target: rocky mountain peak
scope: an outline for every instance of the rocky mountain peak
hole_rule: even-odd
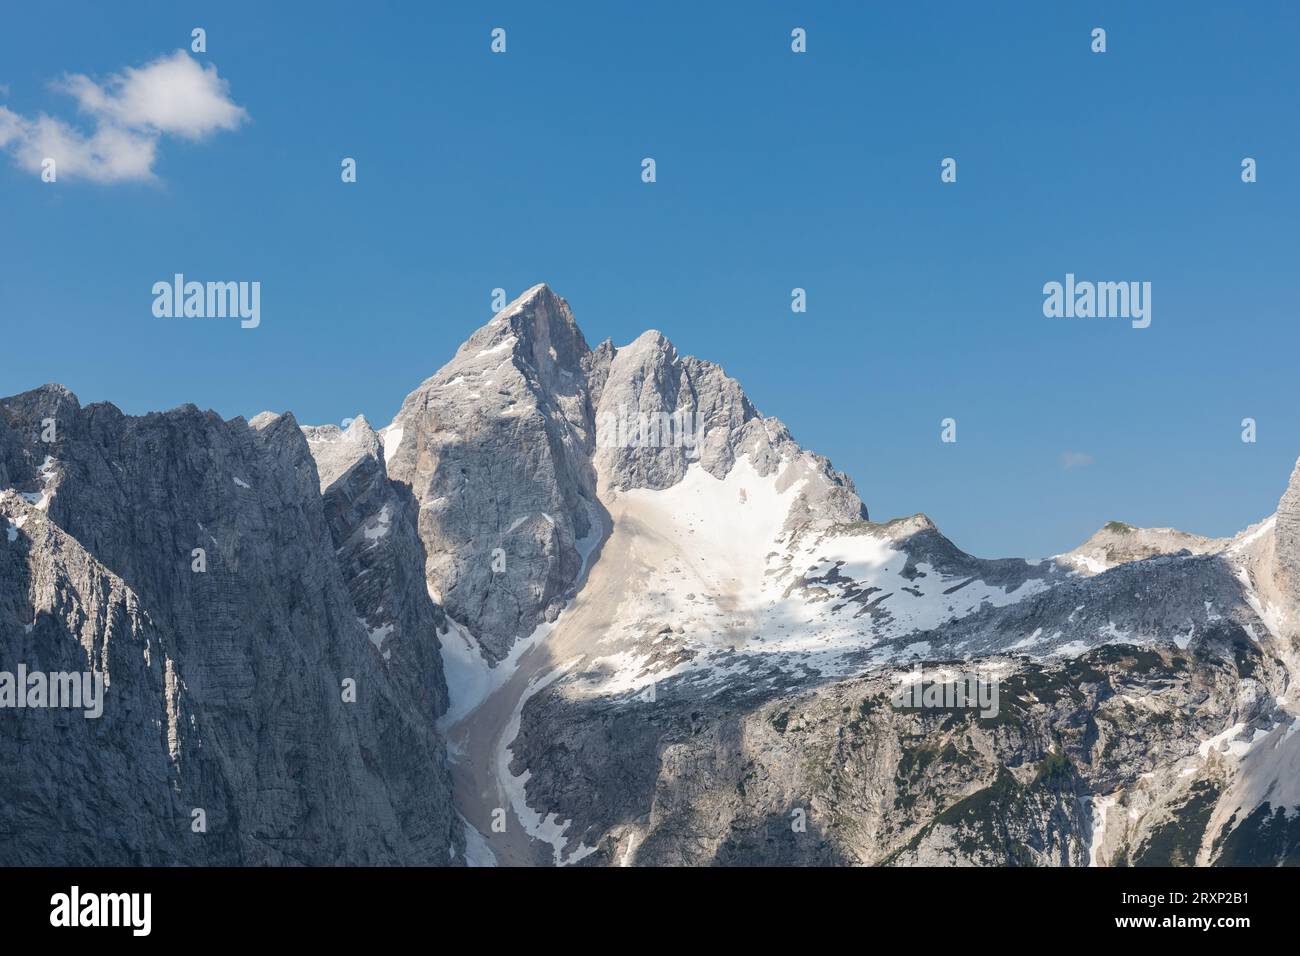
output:
[[[319,426],[303,426],[302,431],[317,466],[322,493],[329,488],[336,480],[359,462],[368,459],[374,460],[382,471],[382,440],[363,415],[350,420],[346,429],[334,424]]]
[[[692,463],[696,463],[721,480],[734,463],[745,424],[760,417],[736,381],[715,364],[680,355],[671,342],[657,330],[648,330],[627,346],[612,349],[596,407],[597,448],[596,465],[602,480],[612,488],[666,488],[680,481]]]
[[[623,355],[625,361],[635,355],[658,356],[661,361],[673,362],[677,357],[677,351],[674,345],[663,333],[656,329],[648,329],[627,345],[620,347],[616,351]]]
[[[591,351],[566,302],[543,283],[533,286],[507,305],[463,344],[449,367],[457,366],[462,358],[469,359],[493,357],[498,361],[508,355],[515,358],[527,369],[533,370],[545,387],[568,391],[581,374],[584,360]]]
[[[581,543],[600,532],[591,455],[595,442],[587,375],[592,355],[567,303],[544,285],[535,286],[509,304],[465,342],[452,360],[407,397],[394,421],[382,433],[388,476],[408,489],[417,504],[415,522],[426,556],[425,571],[430,593],[456,621],[466,624],[478,635],[484,652],[490,659],[502,658],[515,639],[557,614],[583,566]]]
[[[740,457],[749,456],[758,474],[786,488],[800,485],[791,513],[796,523],[864,518],[865,511],[848,478],[832,471],[826,460],[800,450],[781,421],[762,417],[739,384],[718,365],[681,354],[661,332],[650,329],[622,348],[605,341],[592,352],[567,303],[543,283],[528,289],[470,336],[451,361],[409,395],[392,423],[381,432],[388,475],[414,495],[430,593],[452,618],[475,632],[487,657],[500,660],[515,640],[558,613],[584,567],[584,556],[600,538],[603,507],[597,488],[665,490],[681,481],[693,464],[722,481]],[[338,452],[333,431],[310,434],[322,476],[337,468],[327,460]]]

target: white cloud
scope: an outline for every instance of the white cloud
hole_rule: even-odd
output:
[[[202,66],[183,49],[138,68],[129,67],[100,84],[83,75],[66,76],[53,86],[75,98],[80,112],[90,117],[95,127],[89,134],[64,120],[42,114],[33,120],[0,106],[0,148],[7,148],[20,167],[39,173],[45,158],[54,158],[60,179],[69,176],[104,183],[152,179],[159,140],[168,134],[196,142],[222,130],[233,130],[247,119],[247,112],[229,98],[227,81],[220,78],[214,65]]]
[[[1091,455],[1083,452],[1068,451],[1061,454],[1060,458],[1062,466],[1067,471],[1075,468],[1088,466],[1092,464],[1094,460]]]
[[[198,140],[218,130],[234,130],[248,115],[228,98],[228,83],[219,77],[215,65],[204,67],[182,49],[169,57],[163,57],[141,68],[128,68],[101,86],[82,74],[66,77],[57,87],[77,98],[80,109],[99,119],[130,129],[150,129]]]

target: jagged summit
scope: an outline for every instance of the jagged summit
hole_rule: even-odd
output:
[[[428,590],[455,620],[473,626],[488,657],[501,658],[518,637],[558,614],[582,568],[584,543],[601,535],[591,455],[596,439],[587,373],[591,352],[566,303],[543,284],[528,290],[471,335],[449,362],[408,395],[394,420],[382,432],[387,475],[408,488],[418,504],[418,532],[425,549]],[[514,557],[493,567],[487,557],[498,551]]]
[[[539,301],[548,300],[554,300],[562,303],[565,301],[553,292],[547,283],[542,282],[533,285],[507,304],[494,317],[494,321],[507,320],[535,306]]]
[[[452,359],[409,394],[391,424],[378,432],[388,477],[408,487],[418,503],[418,528],[426,553],[429,590],[453,618],[473,630],[489,658],[500,659],[515,641],[558,614],[585,566],[586,555],[604,535],[605,490],[665,489],[681,482],[694,464],[721,481],[742,457],[748,457],[759,475],[799,489],[790,510],[795,522],[860,519],[866,513],[848,478],[833,471],[826,460],[799,449],[780,420],[762,417],[739,385],[716,364],[680,354],[662,333],[651,329],[621,349],[606,340],[592,352],[566,301],[543,283],[529,288],[468,337]],[[335,431],[308,431],[323,476],[338,473]],[[516,557],[495,572],[481,556],[501,551]]]
[[[335,424],[320,426],[303,426],[302,430],[317,466],[322,493],[345,473],[366,457],[382,463],[382,439],[363,415],[358,415],[350,421],[346,430]]]
[[[566,302],[544,284],[537,284],[512,301],[461,345],[451,363],[444,367],[443,372],[466,365],[473,366],[481,360],[499,361],[509,356],[535,371],[551,386],[557,371],[577,375],[590,349]]]
[[[620,354],[630,354],[647,350],[666,354],[673,358],[677,357],[677,350],[671,341],[660,331],[656,329],[647,329],[625,346],[617,346],[613,349]]]

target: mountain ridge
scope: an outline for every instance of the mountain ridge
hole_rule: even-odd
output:
[[[1289,697],[1300,595],[1300,463],[1272,516],[1224,540],[1110,522],[1071,552],[1040,560],[975,558],[955,546],[925,514],[872,522],[853,482],[758,409],[720,365],[682,354],[658,331],[591,349],[565,300],[539,283],[501,310],[410,392],[389,424],[302,425],[290,411],[227,419],[189,405],[135,417],[51,385],[0,400],[0,566],[14,596],[0,610],[11,653],[105,668],[113,654],[126,661],[112,692],[138,723],[112,716],[103,737],[76,737],[80,781],[55,773],[41,786],[40,746],[13,753],[7,783],[38,807],[67,799],[119,821],[117,842],[92,852],[85,827],[0,841],[0,860],[34,860],[43,840],[65,859],[164,862],[554,864],[797,862],[986,864],[1019,859],[1066,865],[1150,859],[1174,819],[1181,860],[1285,859],[1289,847],[1270,840],[1266,801],[1283,799],[1298,713]],[[994,674],[1007,688],[1004,717],[901,713],[881,699],[919,665]],[[813,814],[815,840],[791,842],[781,828],[793,800]],[[188,811],[202,804],[216,839],[180,838]],[[1066,788],[1043,792],[1038,765],[1067,760]],[[97,796],[85,789],[108,774],[132,783]],[[961,757],[907,776],[930,751]],[[790,727],[806,728],[805,746],[788,750]],[[361,689],[351,704],[338,691],[348,679]],[[32,734],[56,732],[28,714]],[[1189,817],[1213,793],[1213,812]],[[0,836],[20,824],[12,806]]]

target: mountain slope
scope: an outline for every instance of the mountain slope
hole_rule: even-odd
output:
[[[610,864],[842,863],[908,865],[1132,865],[1295,861],[1291,823],[1300,804],[1294,783],[1300,711],[1291,699],[1295,630],[1282,607],[1262,595],[1285,595],[1288,544],[1267,520],[1210,554],[1183,552],[1127,563],[1090,577],[1062,566],[978,561],[959,555],[925,522],[912,519],[889,526],[833,527],[814,541],[820,558],[788,593],[830,608],[822,617],[760,614],[727,635],[729,649],[685,660],[661,650],[680,641],[681,606],[642,627],[642,655],[619,669],[581,661],[526,701],[511,751],[515,774],[527,773],[528,802],[570,822],[565,836],[589,849],[583,861]],[[899,706],[890,697],[917,665],[949,681],[973,670],[1001,686],[998,712]],[[988,588],[978,600],[959,606],[924,601],[950,584],[963,590]],[[804,646],[819,640],[817,653],[793,654],[782,625]],[[687,557],[680,548],[655,555],[662,566]],[[857,564],[830,549],[860,548]],[[748,604],[762,609],[761,591]]]
[[[451,808],[441,740],[433,730],[442,677],[437,654],[428,655],[422,696],[390,680],[362,625],[337,564],[308,444],[290,415],[226,421],[191,407],[131,419],[107,404],[82,408],[67,390],[51,386],[0,401],[0,441],[6,473],[19,487],[6,497],[5,591],[28,595],[4,620],[6,669],[40,659],[99,671],[109,681],[103,721],[81,721],[79,743],[60,739],[61,711],[27,711],[15,772],[20,790],[49,775],[64,783],[13,811],[46,824],[3,828],[0,860],[33,862],[309,864],[445,862],[464,845]],[[69,779],[55,765],[102,761],[110,768]],[[131,834],[90,850],[90,835],[106,830]],[[195,808],[206,816],[206,833],[190,828]],[[344,681],[355,682],[355,703],[344,700]],[[137,724],[147,717],[156,723],[151,739]],[[47,420],[55,423],[54,441],[41,441]],[[57,805],[80,809],[70,825]]]

